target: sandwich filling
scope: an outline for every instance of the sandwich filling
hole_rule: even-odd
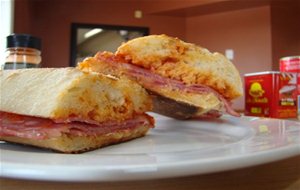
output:
[[[105,134],[113,133],[117,132],[121,130],[132,130],[138,127],[145,126],[152,128],[154,127],[154,119],[150,116],[146,114],[140,114],[130,119],[127,119],[123,121],[109,121],[95,124],[97,123],[92,124],[81,122],[76,121],[70,122],[58,122],[50,119],[16,114],[5,112],[0,112],[0,136],[8,136],[24,138],[31,139],[41,140],[59,137],[65,134],[75,136],[95,136]]]
[[[120,61],[117,57],[112,54],[108,52],[102,52],[104,53],[99,53],[93,58],[88,59],[83,62],[78,67],[83,70],[88,69],[104,72],[106,74],[114,74],[120,76],[124,74],[129,77],[141,84],[145,88],[148,90],[159,93],[162,92],[166,94],[174,91],[173,95],[177,95],[179,97],[185,94],[191,94],[195,95],[200,94],[206,94],[212,98],[218,98],[217,102],[221,102],[227,113],[234,116],[240,116],[240,114],[234,111],[232,107],[230,102],[219,93],[215,90],[205,85],[199,84],[194,84],[188,85],[181,81],[169,78],[163,77],[144,68],[131,64]],[[204,116],[213,117],[220,117],[221,113],[219,105],[214,106],[217,109],[209,109],[204,111],[203,114],[207,114]],[[96,66],[95,64],[98,60],[98,64]]]

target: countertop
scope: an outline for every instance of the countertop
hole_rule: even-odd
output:
[[[47,190],[65,190],[69,189],[76,190],[87,189],[91,190],[95,189],[108,190],[138,190],[142,189],[149,190],[177,190],[182,189],[186,190],[213,189],[220,189],[224,190],[231,189],[236,189],[243,190],[247,189],[252,190],[256,189],[273,190],[300,190],[300,155],[282,160],[257,166],[234,170],[215,173],[202,175],[184,177],[167,179],[137,181],[115,182],[90,182],[92,183],[60,182],[36,181],[12,179],[0,179],[0,186],[1,190],[36,190],[40,189]]]

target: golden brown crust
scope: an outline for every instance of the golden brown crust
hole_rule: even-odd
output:
[[[4,136],[0,136],[0,140],[8,142],[38,147],[48,149],[59,152],[66,153],[80,153],[100,148],[106,146],[114,144],[120,143],[144,136],[151,127],[143,125],[132,129],[125,129],[106,134],[91,136],[73,136],[69,134],[64,134],[60,137],[41,140],[22,138],[18,137]]]
[[[38,69],[8,70],[0,72],[1,82],[0,80],[1,98],[0,110],[7,112],[53,119],[54,120],[67,120],[71,118],[86,121],[104,122],[110,120],[122,120],[131,118],[136,114],[151,110],[152,104],[151,99],[143,88],[139,85],[128,80],[121,80],[111,77],[106,76],[102,74],[90,72],[83,72],[77,69],[71,68],[42,68]]]
[[[116,52],[116,56],[126,62],[144,67],[145,68],[164,77],[170,78],[182,81],[187,84],[204,84],[216,90],[228,99],[235,99],[243,94],[241,79],[239,73],[233,64],[221,54],[217,53],[210,53],[207,49],[188,43],[182,41],[177,38],[173,38],[165,35],[151,35],[149,36],[137,38],[121,45]]]

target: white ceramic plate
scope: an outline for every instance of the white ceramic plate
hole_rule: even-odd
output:
[[[0,143],[1,157],[1,176],[14,178],[57,181],[108,181],[131,180],[152,179],[183,176],[208,173],[233,169],[256,165],[286,158],[300,154],[300,122],[294,121],[271,119],[265,119],[250,117],[235,118],[230,116],[224,116],[220,119],[195,121],[180,121],[157,115],[154,115],[156,119],[156,128],[151,130],[147,136],[139,139],[117,145],[111,146],[83,154],[71,155],[55,153],[48,151],[22,146],[4,143]]]

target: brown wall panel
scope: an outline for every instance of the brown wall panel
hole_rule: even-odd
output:
[[[273,70],[279,70],[279,59],[283,57],[288,56],[300,55],[300,0],[287,0],[285,1],[273,1],[271,4],[271,20],[272,42],[272,50]]]
[[[33,10],[32,1],[28,0],[15,0],[15,11],[14,9],[15,14],[14,19],[15,17],[14,24],[14,32],[19,33],[27,33],[31,34],[32,33],[31,24],[33,21],[34,20],[33,15]]]
[[[147,15],[143,14],[143,18],[139,19],[134,18],[134,10],[143,10],[147,9],[147,5],[131,1],[111,1],[83,0],[70,1],[68,0],[28,0],[27,4],[21,0],[16,0],[16,6],[25,8],[26,10],[28,5],[33,6],[29,13],[33,15],[28,21],[24,20],[22,8],[16,10],[15,14],[16,23],[15,32],[21,33],[29,31],[29,32],[42,38],[42,43],[43,47],[42,54],[43,60],[42,62],[44,67],[63,67],[69,65],[70,57],[70,45],[71,23],[80,23],[103,24],[117,25],[134,26],[141,26],[150,27],[150,34],[159,34],[164,33],[172,36],[176,36],[184,39],[185,35],[185,19],[178,17]],[[24,24],[20,24],[23,20]],[[25,24],[27,21],[28,25]]]

